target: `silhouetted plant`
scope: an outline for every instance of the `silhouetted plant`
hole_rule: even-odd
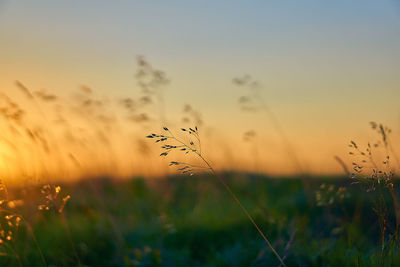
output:
[[[186,142],[176,137],[167,127],[162,127],[166,134],[157,134],[153,133],[146,136],[147,138],[154,139],[156,143],[169,141],[174,143],[169,144],[165,144],[160,147],[164,150],[159,156],[167,156],[172,151],[176,150],[184,153],[185,154],[194,154],[200,158],[204,164],[204,166],[193,165],[185,162],[171,161],[169,165],[178,167],[178,171],[185,174],[193,175],[194,172],[204,170],[208,170],[218,179],[245,214],[278,259],[281,265],[285,266],[284,262],[257,224],[227,183],[220,175],[218,175],[210,163],[206,160],[202,154],[201,145],[201,140],[197,126],[193,128],[181,128],[181,131],[187,134],[189,138],[189,142]]]
[[[395,182],[395,172],[390,159],[393,154],[391,150],[390,137],[391,129],[386,126],[374,122],[370,122],[371,128],[378,134],[379,138],[376,142],[372,143],[368,142],[365,148],[351,140],[349,146],[352,150],[348,153],[353,157],[352,167],[353,166],[350,178],[355,181],[351,184],[360,184],[366,191],[371,193],[375,198],[373,199],[374,205],[373,209],[377,215],[379,226],[381,233],[382,255],[386,247],[385,242],[398,243],[400,226],[399,191]],[[384,193],[387,190],[391,195],[393,206],[393,212],[395,216],[395,228],[392,227],[388,218],[387,206],[385,202]],[[379,155],[379,152],[383,153],[383,156]]]

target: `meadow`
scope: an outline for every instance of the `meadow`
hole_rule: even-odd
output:
[[[73,195],[63,211],[68,228],[64,225],[59,213],[48,211],[38,214],[36,206],[42,202],[38,187],[21,190],[16,188],[9,193],[24,200],[25,205],[18,208],[27,222],[21,224],[13,237],[13,241],[8,247],[2,246],[0,261],[2,266],[43,266],[40,250],[47,266],[278,266],[279,262],[224,189],[211,175],[200,176],[170,177],[166,179],[149,179],[137,178],[121,181],[108,178],[88,179],[75,184],[62,185],[62,193]],[[365,191],[351,184],[349,179],[344,177],[312,177],[309,188],[314,192],[318,192],[322,185],[336,188],[345,186],[349,189],[344,196],[327,205],[319,205],[314,193],[308,196],[299,177],[270,177],[251,174],[221,173],[268,237],[277,251],[284,259],[287,266],[393,266],[400,263],[400,257],[396,249],[383,253],[380,246],[380,232],[375,213],[371,208],[372,195],[366,196]],[[388,214],[388,218],[393,222],[393,214]],[[28,223],[32,228],[33,233],[29,232]],[[385,199],[391,198],[385,194]]]
[[[389,0],[383,1],[211,1],[98,1],[0,0],[0,231],[0,267],[76,267],[144,267],[313,266],[333,267],[340,266],[400,266],[400,49],[400,1]]]

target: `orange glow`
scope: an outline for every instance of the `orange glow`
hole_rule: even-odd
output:
[[[104,4],[91,8],[75,10],[58,3],[54,9],[42,3],[40,8],[9,1],[1,11],[0,48],[2,52],[0,87],[0,175],[12,179],[72,179],[95,175],[126,177],[134,175],[157,176],[175,173],[167,167],[169,159],[159,158],[160,148],[144,138],[148,133],[160,131],[164,125],[176,129],[197,125],[200,129],[205,154],[218,170],[247,171],[281,175],[303,172],[321,174],[344,173],[334,156],[338,156],[347,164],[351,165],[347,145],[352,138],[365,143],[376,138],[367,126],[370,121],[382,122],[393,129],[391,143],[396,149],[400,143],[399,104],[399,52],[398,17],[389,3],[360,5],[352,15],[340,13],[341,21],[331,21],[334,10],[319,5],[320,16],[308,13],[312,10],[300,5],[284,14],[277,12],[273,4],[260,3],[264,8],[253,8],[246,19],[239,4],[236,10],[213,13],[201,6],[187,3],[177,8],[166,8],[165,4],[126,3],[121,5]],[[164,14],[162,23],[145,15],[150,10]],[[155,74],[153,84],[141,75],[152,70]],[[145,64],[136,58],[142,53],[153,63]],[[371,13],[381,17],[372,22]],[[251,132],[249,140],[243,140]]]

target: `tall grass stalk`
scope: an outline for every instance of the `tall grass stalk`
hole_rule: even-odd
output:
[[[392,249],[398,245],[398,241],[400,228],[400,206],[398,189],[396,191],[395,174],[394,169],[391,165],[391,158],[395,152],[389,140],[391,129],[381,124],[374,122],[370,122],[372,130],[378,134],[379,138],[375,143],[368,143],[367,147],[364,149],[352,140],[349,145],[353,149],[348,153],[356,159],[352,162],[353,169],[350,177],[355,180],[352,184],[361,184],[366,186],[366,192],[372,192],[377,191],[378,197],[372,201],[375,207],[373,209],[378,218],[378,222],[381,235],[381,259],[383,264],[385,252]],[[393,205],[389,213],[395,214],[395,229],[389,225],[387,206],[385,202],[384,193],[386,189],[389,194]],[[375,150],[381,148],[384,157],[376,161]]]
[[[170,164],[170,166],[175,165],[184,165],[179,169],[183,173],[187,173],[192,175],[194,171],[199,170],[207,170],[212,173],[225,188],[236,203],[241,209],[264,240],[277,258],[282,266],[286,266],[284,262],[260,228],[248,211],[244,206],[237,196],[231,189],[224,179],[219,175],[217,173],[208,160],[205,159],[201,152],[201,145],[200,138],[197,127],[187,129],[181,128],[182,131],[187,133],[195,138],[188,143],[188,144],[183,141],[179,139],[166,127],[164,127],[164,131],[165,131],[170,135],[163,135],[151,134],[146,137],[149,138],[156,138],[156,142],[163,142],[167,140],[172,140],[179,144],[177,145],[165,145],[160,148],[165,149],[165,152],[161,153],[160,156],[167,156],[171,150],[175,149],[179,149],[187,154],[191,152],[198,156],[204,163],[206,167],[201,166],[197,166],[190,164],[181,162],[173,161]]]

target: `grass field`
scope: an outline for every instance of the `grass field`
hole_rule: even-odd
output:
[[[88,180],[74,184],[62,185],[62,193],[72,195],[62,214],[46,211],[38,212],[37,207],[43,200],[39,188],[11,189],[9,193],[25,202],[19,211],[24,218],[9,245],[2,247],[1,266],[44,266],[40,256],[41,251],[48,266],[150,266],[278,266],[279,262],[222,186],[211,176],[173,177],[166,179],[135,179],[120,181],[105,178]],[[351,180],[347,178],[339,179],[312,177],[308,183],[308,193],[304,188],[302,179],[296,178],[277,179],[253,175],[227,173],[222,174],[254,218],[288,266],[372,266],[400,264],[399,253],[386,252],[381,258],[381,247],[378,221],[372,209],[372,193],[368,194],[358,186],[350,185]],[[347,187],[346,194],[329,205],[319,205],[315,192],[320,190],[321,184]],[[31,225],[34,235],[28,230]],[[388,214],[389,221],[394,215]]]
[[[343,267],[350,266],[400,266],[400,34],[400,1],[135,1],[96,1],[0,0],[0,68],[2,72],[0,79],[0,267],[52,267],[153,266],[172,267],[267,266],[280,267],[303,266]]]

